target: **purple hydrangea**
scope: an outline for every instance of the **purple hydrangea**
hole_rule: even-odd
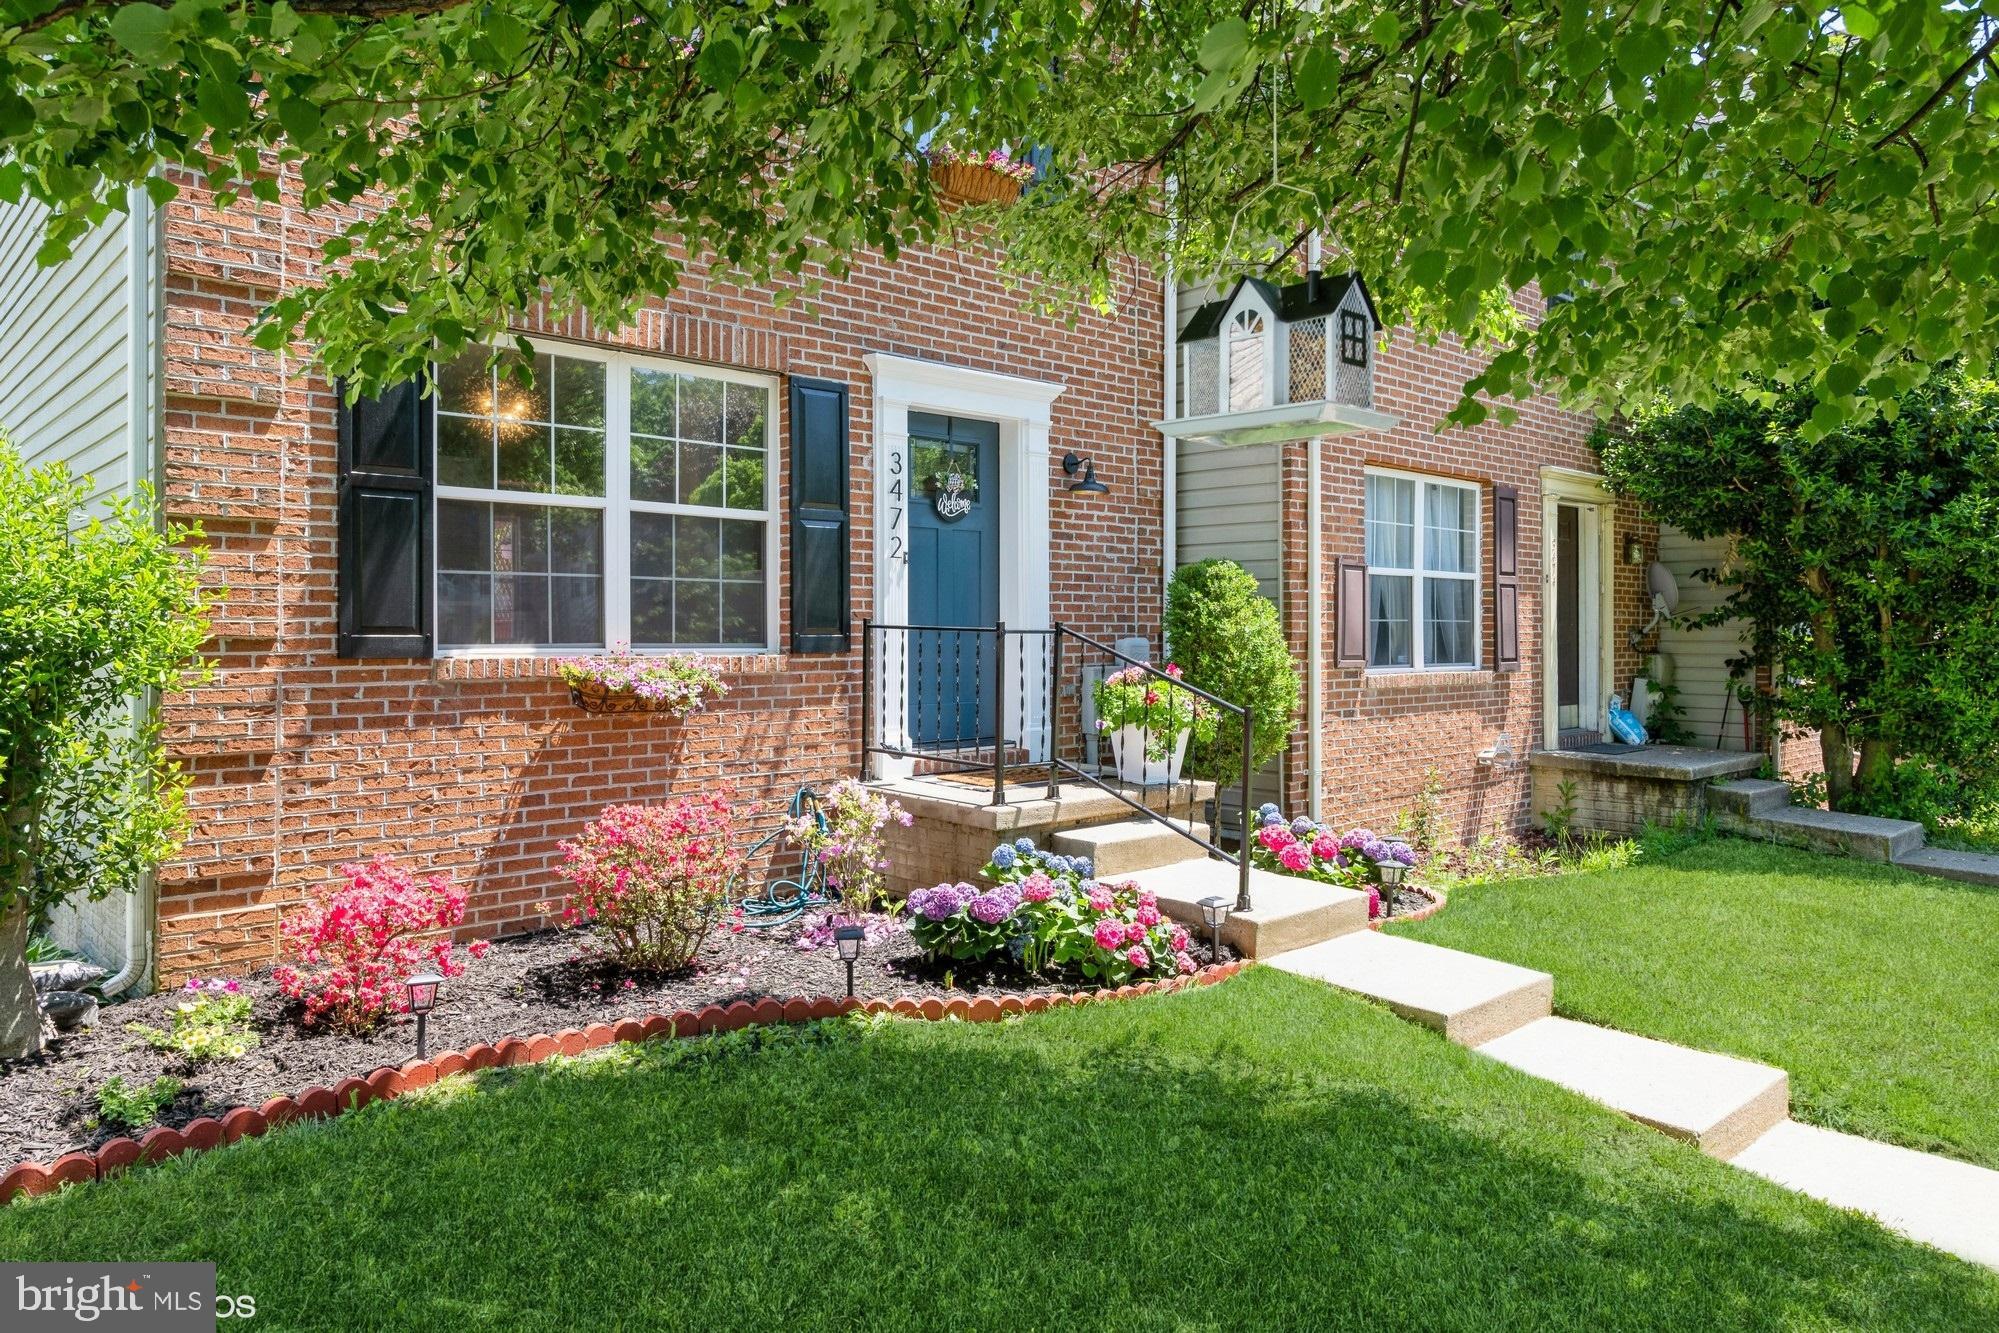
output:
[[[907,901],[910,909],[930,921],[942,921],[956,915],[979,894],[971,884],[961,882],[957,884],[940,884],[930,888],[916,890],[909,895]]]
[[[1001,885],[978,894],[972,898],[967,906],[968,913],[976,920],[987,925],[997,925],[1011,918],[1018,909],[1022,901],[1020,891],[1012,885]]]
[[[1290,827],[1293,835],[1301,839],[1307,838],[1315,829],[1313,822],[1307,817],[1302,815],[1291,820]]]

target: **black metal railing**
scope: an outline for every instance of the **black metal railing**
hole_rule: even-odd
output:
[[[1146,661],[1058,623],[1048,629],[884,624],[863,620],[861,751],[864,776],[877,756],[911,761],[925,774],[990,774],[990,804],[1006,804],[1008,785],[1046,776],[1046,797],[1054,800],[1065,775],[1107,793],[1139,814],[1160,824],[1238,870],[1237,911],[1249,909],[1249,791],[1254,725],[1246,709],[1169,675]],[[1094,687],[1104,676],[1135,668],[1162,690],[1183,691],[1216,717],[1218,726],[1240,738],[1241,838],[1233,854],[1220,842],[1220,802],[1212,819],[1204,819],[1198,784],[1166,773],[1156,780],[1152,765],[1141,765],[1136,776],[1118,774],[1113,742],[1095,724]]]
[[[1253,719],[1245,708],[1168,674],[1165,670],[1057,622],[1052,629],[1050,673],[1056,682],[1050,693],[1056,710],[1049,718],[1050,744],[1047,757],[1047,794],[1052,800],[1064,775],[1095,787],[1238,869],[1235,912],[1250,909],[1250,783],[1252,775]],[[1119,772],[1113,756],[1104,753],[1111,743],[1095,714],[1093,695],[1097,680],[1133,668],[1165,694],[1176,690],[1192,696],[1199,706],[1214,714],[1217,728],[1238,738],[1242,822],[1238,846],[1233,854],[1220,843],[1221,804],[1217,799],[1207,838],[1196,833],[1197,783],[1173,778],[1170,764],[1163,782],[1150,781],[1152,764],[1139,764],[1139,778]],[[1075,680],[1075,731],[1064,726],[1062,705],[1070,678]],[[1185,795],[1185,819],[1174,819],[1177,799]],[[1138,744],[1149,745],[1151,737],[1140,728]],[[1104,778],[1106,768],[1118,778],[1115,785]],[[1065,737],[1079,737],[1080,744],[1064,745]],[[1095,741],[1096,762],[1087,761]]]

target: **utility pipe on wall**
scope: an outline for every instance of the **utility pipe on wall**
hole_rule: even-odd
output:
[[[1322,818],[1322,745],[1323,629],[1322,537],[1323,525],[1322,468],[1323,441],[1315,435],[1307,443],[1308,498],[1305,579],[1307,602],[1307,769],[1309,817],[1316,823]]]
[[[1166,590],[1177,564],[1177,440],[1162,435],[1163,462],[1162,475],[1162,521],[1161,592],[1163,613]],[[1175,346],[1177,335],[1177,282],[1171,261],[1164,266],[1162,311],[1163,419],[1171,419],[1176,415],[1177,373]],[[1170,656],[1170,651],[1164,643],[1162,630],[1162,652]]]

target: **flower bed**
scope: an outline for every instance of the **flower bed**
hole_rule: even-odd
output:
[[[136,1137],[117,1136],[40,1161],[23,1161],[0,1177],[0,1205],[74,1184],[107,1178],[132,1167],[257,1136],[295,1120],[327,1118],[430,1086],[441,1078],[497,1066],[537,1063],[559,1055],[572,1057],[617,1042],[706,1035],[761,1024],[821,1021],[859,1010],[914,1019],[990,1022],[1073,1004],[1127,998],[1221,981],[1247,965],[1243,960],[1212,964],[1180,978],[1089,991],[969,997],[964,994],[857,998],[820,994],[743,998],[666,1012],[652,1011],[615,1021],[600,1019],[583,1026],[484,1041],[421,1060],[379,1064],[368,1071],[246,1104],[147,1130]]]
[[[179,1127],[318,1083],[331,1086],[414,1054],[414,1022],[398,1013],[358,1035],[306,1030],[269,970],[240,979],[239,993],[252,999],[248,1030],[257,1040],[237,1059],[209,1061],[192,1070],[125,1027],[134,1022],[167,1029],[190,992],[175,990],[102,1009],[95,1027],[57,1037],[40,1058],[0,1063],[0,1164],[97,1147],[127,1131],[84,1123],[96,1113],[95,1092],[115,1076],[138,1088],[171,1075],[182,1083],[158,1122]],[[621,971],[594,929],[549,930],[494,940],[478,965],[446,983],[427,1025],[432,1048],[465,1047],[515,1036],[638,1019],[657,1013],[796,995],[845,994],[845,975],[817,916],[761,932],[727,923],[708,934],[691,968],[673,974],[650,974]],[[860,1000],[1032,999],[1096,986],[1054,978],[1028,978],[988,963],[925,959],[903,920],[876,917],[855,973],[855,991]],[[1199,939],[1189,942],[1196,964],[1213,962]]]
[[[1398,838],[1384,837],[1367,828],[1354,828],[1341,833],[1303,816],[1287,819],[1273,802],[1260,806],[1251,850],[1253,864],[1262,869],[1368,893],[1370,919],[1431,914],[1443,904],[1442,896],[1403,881],[1391,888],[1383,882],[1382,866],[1412,868],[1416,858],[1410,846]]]

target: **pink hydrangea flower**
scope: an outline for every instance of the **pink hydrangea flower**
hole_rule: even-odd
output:
[[[1182,949],[1178,949],[1174,956],[1175,970],[1182,975],[1191,974],[1196,970],[1196,966],[1191,956]]]
[[[1114,898],[1112,892],[1108,889],[1100,886],[1091,890],[1086,896],[1086,902],[1092,910],[1101,913],[1111,912],[1114,906]]]
[[[1041,902],[1046,901],[1055,895],[1055,886],[1052,880],[1045,872],[1036,871],[1023,882],[1021,891],[1024,899],[1029,902]]]
[[[1296,838],[1287,827],[1280,824],[1269,824],[1260,829],[1256,835],[1266,850],[1276,854],[1281,854],[1281,849],[1296,844]]]
[[[1144,948],[1134,944],[1125,954],[1126,960],[1131,967],[1137,970],[1143,970],[1150,965],[1150,956]]]
[[[1278,857],[1282,865],[1288,870],[1298,872],[1309,869],[1311,862],[1311,854],[1305,846],[1294,841],[1282,847],[1278,852]]]
[[[1337,856],[1340,849],[1338,839],[1329,832],[1321,832],[1314,840],[1311,847],[1313,856],[1322,861],[1331,861]]]
[[[1135,919],[1138,924],[1144,927],[1151,927],[1159,925],[1163,918],[1155,906],[1140,906],[1135,915]]]
[[[1188,946],[1189,937],[1185,929],[1181,927],[1175,926],[1169,936],[1170,945],[1177,952],[1184,952]]]
[[[1115,952],[1124,942],[1124,934],[1123,923],[1105,918],[1097,923],[1093,933],[1094,940],[1097,946],[1107,952]]]
[[[1147,935],[1146,927],[1140,923],[1134,922],[1127,925],[1125,929],[1125,938],[1127,942],[1135,945],[1144,943]]]

